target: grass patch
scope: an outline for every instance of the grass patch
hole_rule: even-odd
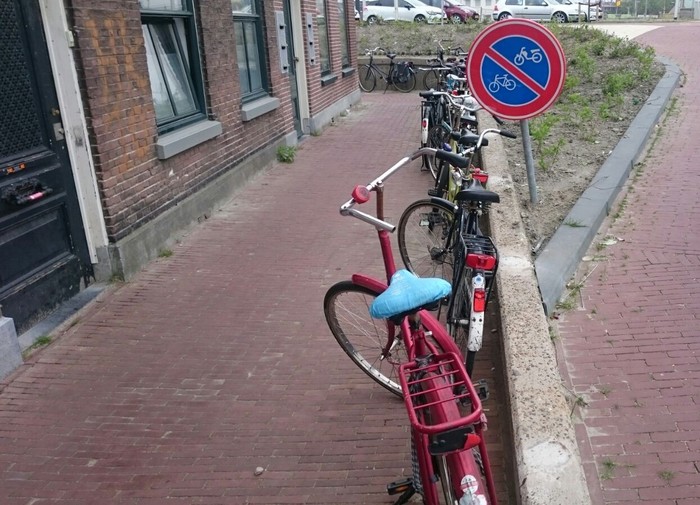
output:
[[[602,469],[600,475],[601,480],[611,480],[613,477],[613,473],[615,469],[618,465],[613,461],[609,458],[607,458],[602,461]]]
[[[278,161],[285,163],[292,163],[295,158],[297,150],[296,146],[279,146],[277,150],[277,157]]]
[[[675,476],[675,473],[671,471],[667,470],[662,470],[657,473],[660,479],[664,481],[667,485],[669,485]]]
[[[29,355],[35,350],[47,346],[52,342],[52,337],[44,335],[37,338],[34,343],[22,352],[23,359]]]
[[[173,251],[169,249],[164,249],[159,251],[158,256],[160,258],[168,258],[172,256],[173,255]]]
[[[563,222],[564,225],[574,228],[582,228],[586,226],[580,222],[581,221],[568,219]]]

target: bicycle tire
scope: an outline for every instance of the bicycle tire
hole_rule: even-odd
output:
[[[409,68],[407,71],[407,76],[402,78],[397,77],[398,72],[394,72],[392,80],[395,88],[400,92],[404,93],[408,93],[414,90],[416,85],[416,79],[415,74],[413,70]]]
[[[453,208],[446,203],[440,203],[430,199],[415,201],[407,207],[402,214],[398,226],[398,244],[401,257],[406,268],[420,277],[439,277],[451,282],[453,275],[452,237],[455,215]]]
[[[442,124],[438,124],[429,129],[428,135],[428,142],[427,147],[438,149],[443,149],[445,143],[449,142],[449,130]],[[437,180],[438,174],[438,168],[434,156],[424,156],[424,163],[430,172],[434,180]]]
[[[402,341],[393,349],[392,355],[380,361],[382,352],[388,341],[390,332],[398,333],[400,329],[385,321],[372,319],[369,314],[369,306],[380,293],[349,281],[342,281],[330,287],[324,298],[324,314],[330,329],[341,348],[360,369],[377,383],[395,395],[402,396],[399,380],[399,365],[407,360],[406,351]]]
[[[430,69],[432,70],[425,71],[423,77],[423,88],[426,90],[438,90],[438,86],[440,79],[439,72],[434,69]]]
[[[373,91],[376,87],[376,74],[373,68],[368,64],[366,64],[361,67],[359,74],[359,86],[361,90],[368,93]]]

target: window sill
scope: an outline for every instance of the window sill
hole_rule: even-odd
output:
[[[159,136],[156,143],[157,153],[158,158],[162,160],[170,158],[180,153],[215,137],[222,133],[222,126],[220,122],[214,121],[202,121],[196,123],[169,133]]]
[[[342,77],[344,78],[355,73],[355,68],[351,67],[347,67],[342,69]]]
[[[278,98],[267,96],[242,105],[241,109],[243,122],[249,121],[274,110],[279,107],[280,103]]]
[[[333,74],[329,74],[321,77],[321,86],[326,86],[331,84],[337,80],[337,75]]]

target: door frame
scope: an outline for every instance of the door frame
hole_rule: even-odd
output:
[[[307,46],[304,40],[304,26],[302,18],[302,9],[301,0],[289,0],[290,7],[291,27],[292,31],[294,52],[299,60],[296,66],[296,71],[297,89],[299,105],[299,112],[302,132],[309,135],[310,129],[310,108],[308,92],[307,71],[306,67],[307,57]]]
[[[75,63],[71,49],[74,45],[74,36],[68,25],[63,0],[39,0],[42,21],[46,34],[47,48],[60,109],[67,149],[78,200],[82,222],[85,233],[90,259],[93,264],[98,263],[98,251],[108,245],[108,240],[105,222],[89,140],[88,133]]]

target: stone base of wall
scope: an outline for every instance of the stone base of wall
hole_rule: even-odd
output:
[[[197,224],[207,219],[210,215],[233,197],[236,191],[243,187],[248,181],[276,159],[277,149],[282,145],[297,145],[296,132],[292,132],[243,161],[197,192],[126,237],[113,244],[97,249],[98,262],[94,267],[96,280],[101,283],[113,280],[128,280],[146,264],[159,256],[164,250],[172,249],[178,240]]]
[[[23,363],[22,355],[14,324],[13,319],[5,317],[0,315],[0,380],[5,378],[19,366]]]

